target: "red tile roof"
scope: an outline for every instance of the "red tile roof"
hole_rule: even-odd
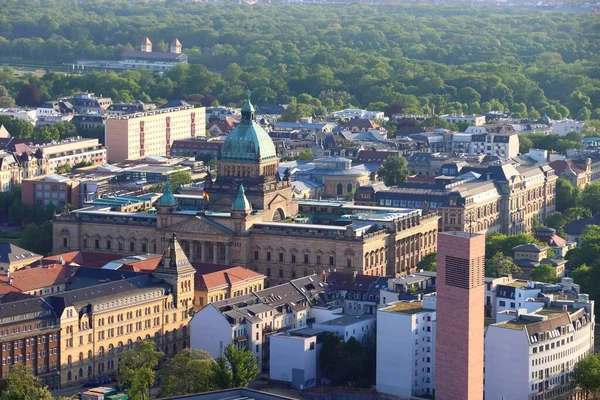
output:
[[[236,266],[238,267],[231,267],[227,269],[204,274],[196,274],[195,281],[196,288],[200,289],[211,290],[221,287],[234,286],[249,280],[264,277],[264,275],[242,267]]]
[[[559,175],[563,173],[566,169],[570,167],[576,174],[580,174],[585,172],[585,170],[580,167],[574,162],[571,160],[556,160],[550,163],[549,162],[549,166],[555,170],[556,175]]]
[[[342,128],[351,129],[357,127],[355,128],[362,129],[376,129],[380,127],[379,125],[372,121],[367,119],[360,119],[356,118],[350,120],[342,125]]]
[[[42,260],[44,264],[59,263],[59,256],[67,265],[74,264],[89,267],[101,267],[112,261],[116,261],[125,257],[128,255],[113,253],[77,251],[53,255],[46,257]]]
[[[10,274],[10,277],[5,275],[0,276],[0,282],[13,287],[18,291],[25,292],[39,289],[65,283],[73,270],[70,266],[58,264],[51,264],[38,267],[20,269]],[[10,283],[10,278],[12,278],[12,283]]]

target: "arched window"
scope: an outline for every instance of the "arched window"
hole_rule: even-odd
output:
[[[108,348],[108,353],[109,355],[113,355],[114,353],[114,347],[111,343]]]
[[[99,351],[99,357],[104,357],[104,347],[102,346],[100,346]]]
[[[80,352],[79,355],[79,362],[82,363],[83,361],[83,357],[84,357],[82,352]]]
[[[67,364],[70,365],[72,364],[72,356],[69,355],[68,358]],[[8,363],[10,366],[10,357],[7,359],[9,359]]]
[[[119,341],[117,349],[117,352],[120,353],[123,351],[123,343],[120,341]]]
[[[78,375],[79,378],[82,378],[83,376],[83,368],[79,368]]]
[[[347,186],[347,193],[351,193],[353,191],[353,187],[352,183],[348,183]]]
[[[88,359],[91,360],[92,358],[92,352],[90,349],[88,352]]]
[[[338,195],[343,195],[343,185],[344,184],[341,183],[337,184],[337,188],[336,193]]]
[[[67,376],[68,381],[71,381],[72,380],[72,376],[71,371],[68,371]]]

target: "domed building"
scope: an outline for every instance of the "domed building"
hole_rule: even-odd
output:
[[[245,194],[254,209],[264,211],[266,215],[265,220],[278,221],[297,214],[297,206],[292,201],[292,187],[288,181],[281,180],[278,174],[279,159],[277,155],[273,141],[268,134],[255,120],[255,110],[248,97],[241,111],[241,122],[227,137],[223,145],[217,171],[217,177],[215,181],[207,180],[205,187],[210,199],[208,208],[212,210],[230,210],[239,188],[242,183],[246,189]]]

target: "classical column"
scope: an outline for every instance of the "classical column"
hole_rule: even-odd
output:
[[[202,242],[201,255],[201,260],[204,264],[207,260],[207,242],[205,241]]]
[[[225,264],[230,265],[231,263],[231,247],[230,249],[231,243],[226,243],[224,244],[225,248]]]
[[[218,263],[218,251],[217,253],[218,248],[218,244],[217,242],[213,242],[212,247],[213,245],[213,263],[216,264]]]
[[[195,242],[192,240],[189,245],[189,252],[188,259],[192,262],[195,257]]]

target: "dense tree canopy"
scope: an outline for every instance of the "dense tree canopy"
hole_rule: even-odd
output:
[[[496,253],[494,256],[487,260],[485,266],[485,277],[491,277],[496,278],[511,274],[519,274],[523,271],[516,265],[511,257],[506,256],[502,253]]]
[[[143,36],[150,36],[156,50],[165,50],[169,41],[177,35],[191,61],[160,76],[147,71],[97,72],[81,75],[16,76],[9,71],[0,71],[0,83],[8,89],[10,96],[16,97],[26,83],[38,89],[41,101],[83,89],[112,97],[118,101],[136,100],[161,102],[181,96],[203,104],[234,104],[244,98],[243,91],[250,87],[258,103],[275,102],[297,103],[285,118],[294,119],[321,110],[353,105],[362,107],[387,105],[386,111],[415,113],[482,112],[493,110],[511,110],[516,116],[595,118],[600,116],[599,53],[596,40],[597,22],[594,14],[546,13],[524,9],[452,6],[422,4],[348,4],[343,7],[324,5],[287,5],[283,6],[235,4],[207,4],[178,1],[147,4],[114,0],[101,2],[69,0],[47,0],[41,8],[36,0],[6,0],[3,5],[0,27],[0,54],[8,60],[62,64],[80,59],[118,59],[123,50],[137,48]]]
[[[156,380],[156,373],[154,369],[164,355],[163,353],[155,350],[156,344],[150,340],[135,343],[136,348],[129,349],[122,353],[119,360],[118,384],[122,387],[128,388],[128,393],[131,398],[138,400],[150,400],[150,389]]]
[[[401,155],[393,156],[387,158],[377,172],[377,177],[383,180],[386,186],[393,186],[397,185],[406,181],[409,174],[408,166],[406,158]]]
[[[535,281],[549,283],[555,283],[557,279],[556,274],[556,269],[549,264],[544,264],[539,265],[530,272],[530,280]]]

